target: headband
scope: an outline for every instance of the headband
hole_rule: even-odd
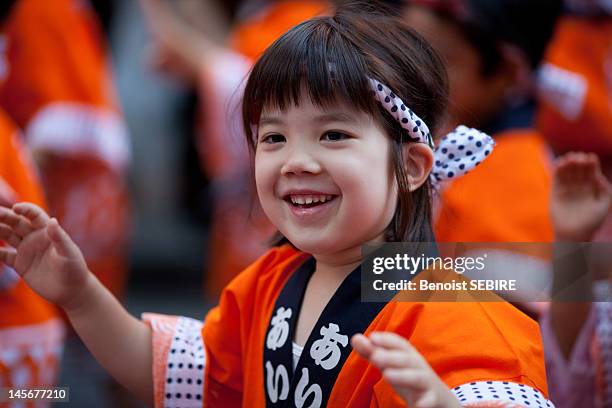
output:
[[[490,154],[493,149],[495,142],[490,136],[475,129],[464,126],[460,126],[442,138],[437,148],[435,148],[432,136],[425,122],[420,118],[394,93],[386,86],[374,79],[369,78],[370,85],[375,97],[381,104],[398,122],[408,133],[412,141],[427,144],[434,152],[434,166],[431,173],[432,182],[436,185],[440,182],[461,176],[476,166]]]

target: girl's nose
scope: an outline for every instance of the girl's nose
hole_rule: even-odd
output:
[[[289,152],[281,169],[281,175],[300,174],[306,173],[315,174],[321,172],[321,167],[319,163],[313,155],[304,149],[294,148]]]

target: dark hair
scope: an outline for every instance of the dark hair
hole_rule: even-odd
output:
[[[381,124],[392,141],[392,162],[399,189],[398,205],[392,221],[386,231],[386,241],[405,241],[424,242],[433,240],[431,225],[431,185],[428,181],[411,193],[403,162],[401,143],[410,140],[408,134],[398,123],[374,98],[368,84],[368,78],[375,78],[386,85],[426,122],[433,134],[445,112],[448,94],[447,78],[443,63],[430,45],[388,9],[374,2],[351,2],[339,8],[334,16],[314,18],[296,26],[271,45],[254,66],[245,89],[243,104],[243,123],[251,153],[255,151],[256,135],[252,134],[252,125],[257,124],[264,108],[284,109],[291,105],[299,105],[302,92],[307,92],[313,104],[323,107],[342,101],[370,115]]]
[[[4,23],[4,21],[8,18],[17,2],[17,0],[2,0],[2,2],[0,2],[0,23]]]
[[[473,45],[480,55],[482,63],[482,75],[489,75],[495,72],[499,67],[502,59],[499,47],[499,42],[506,42],[517,46],[525,53],[532,68],[536,68],[540,63],[562,9],[562,0],[412,0],[407,3],[419,4],[431,8],[440,16],[450,20],[458,25],[468,42]]]

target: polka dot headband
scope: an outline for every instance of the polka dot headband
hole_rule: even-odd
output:
[[[370,79],[370,86],[374,93],[375,97],[381,104],[398,122],[408,133],[412,141],[428,144],[434,152],[434,165],[431,175],[432,180],[434,184],[464,175],[470,170],[475,167],[490,154],[494,146],[494,141],[490,136],[475,129],[464,126],[460,126],[440,140],[439,146],[435,148],[432,136],[425,122],[406,106],[402,100],[387,87],[375,79]]]

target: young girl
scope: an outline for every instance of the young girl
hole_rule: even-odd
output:
[[[254,153],[256,186],[263,209],[282,235],[281,242],[231,282],[203,324],[192,319],[147,315],[144,323],[130,316],[88,270],[78,249],[57,222],[35,206],[22,203],[0,213],[0,236],[15,248],[0,250],[0,258],[16,268],[33,289],[65,309],[74,327],[101,364],[124,385],[155,406],[268,407],[453,407],[486,404],[490,406],[549,406],[538,325],[507,303],[361,302],[360,268],[362,244],[389,241],[431,242],[430,207],[430,172],[437,181],[463,173],[483,159],[493,147],[490,137],[464,127],[444,140],[434,155],[429,127],[435,130],[446,105],[446,78],[441,63],[429,45],[402,23],[382,10],[365,4],[342,7],[333,17],[314,18],[292,29],[269,48],[254,67],[245,89],[243,116],[249,143]]]

